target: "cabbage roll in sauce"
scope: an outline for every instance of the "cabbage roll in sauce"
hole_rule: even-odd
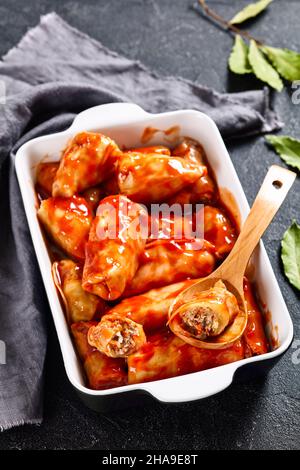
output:
[[[224,210],[216,207],[208,206],[204,206],[204,238],[210,242],[215,246],[217,254],[220,258],[222,258],[231,251],[233,247],[238,235],[237,230],[229,218],[225,213]]]
[[[61,295],[66,311],[68,322],[73,323],[81,321],[87,321],[100,319],[100,317],[108,308],[105,301],[99,297],[85,291],[82,287],[82,266],[70,260],[65,259],[54,263],[52,270],[54,281]]]
[[[116,160],[120,152],[118,147],[115,142],[108,137],[98,133],[82,132],[74,136],[69,143],[63,153],[57,173],[53,183],[52,196],[58,196],[69,197],[86,189],[95,186],[110,177],[115,169]]]
[[[148,203],[161,201],[173,195],[186,186],[193,183],[207,173],[207,167],[196,165],[187,161],[182,158],[165,155],[160,155],[156,153],[151,154],[132,151],[124,153],[120,158],[118,164],[118,183],[120,192],[135,201],[139,202]]]
[[[146,337],[142,325],[139,324],[130,319],[115,313],[108,313],[102,317],[101,321],[97,325],[90,328],[88,334],[88,340],[89,344],[97,349],[104,354],[110,357],[126,357],[135,352],[146,342]]]
[[[122,317],[128,318],[142,325],[146,334],[150,332],[150,333],[166,326],[168,319],[168,311],[171,304],[178,294],[198,280],[188,280],[182,282],[151,290],[143,294],[127,298],[121,301],[109,310],[108,314],[116,314]]]
[[[226,349],[220,350],[212,350],[196,348],[185,342],[167,330],[156,333],[149,337],[147,342],[134,354],[128,357],[128,384],[158,380],[203,370],[215,367],[240,360],[244,358],[244,346],[243,341],[239,340],[233,345]]]
[[[36,179],[36,187],[37,191],[44,200],[52,195],[52,186],[59,166],[59,162],[42,162],[37,166]]]
[[[203,341],[221,335],[227,327],[231,325],[240,312],[239,306],[235,296],[228,290],[222,281],[218,281],[214,286],[207,290],[202,291],[195,294],[194,298],[180,306],[171,316],[168,323],[173,333],[194,346],[201,347]]]
[[[199,178],[192,184],[184,188],[173,196],[167,200],[169,204],[179,203],[183,205],[184,204],[207,203],[216,200],[217,196],[217,189],[213,179],[209,174],[205,174]],[[207,161],[204,149],[200,144],[193,140],[188,138],[186,138],[173,150],[172,155],[181,157],[192,164],[200,167],[207,166]]]
[[[89,205],[84,198],[76,196],[68,198],[56,197],[52,197],[42,201],[37,213],[39,219],[55,243],[74,259],[82,261],[85,257],[85,245],[87,241],[93,217],[91,209]]]
[[[82,284],[84,289],[101,297],[106,300],[114,300],[120,297],[129,283],[131,282],[138,268],[139,259],[145,247],[147,233],[144,236],[142,228],[143,223],[147,231],[147,214],[142,206],[129,200],[124,196],[111,196],[102,200],[97,210],[97,214],[92,224],[89,235],[89,239],[86,245],[86,256],[83,273],[83,280]]]
[[[109,357],[101,353],[96,349],[89,345],[87,337],[89,329],[97,324],[96,322],[80,322],[71,324],[71,329],[77,351],[82,361],[84,369],[86,374],[89,387],[95,390],[107,389],[127,384],[127,374],[125,362],[121,359]]]
[[[211,273],[215,266],[215,249],[213,245],[205,240],[196,239],[187,241],[183,240],[158,240],[147,244],[144,253],[140,260],[139,268],[131,281],[125,291],[124,296],[135,295],[156,287],[161,287],[170,284],[188,279],[204,277]]]
[[[200,165],[206,165],[206,155],[203,147],[196,141],[190,138],[185,137],[182,141],[178,146],[173,149],[172,155],[181,157],[192,163]]]

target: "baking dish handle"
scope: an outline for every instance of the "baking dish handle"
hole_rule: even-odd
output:
[[[125,123],[133,122],[141,117],[145,117],[149,114],[139,106],[132,103],[111,103],[92,107],[78,114],[74,120],[69,130],[77,132],[83,129],[87,130],[91,130],[96,127],[118,125]]]
[[[234,374],[239,365],[233,363],[224,366],[182,376],[175,377],[171,379],[157,381],[145,384],[144,389],[146,391],[159,401],[169,403],[174,403],[191,401],[201,399],[218,393],[230,386],[233,380]]]

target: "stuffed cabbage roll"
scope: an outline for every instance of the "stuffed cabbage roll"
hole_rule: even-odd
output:
[[[149,337],[147,343],[143,346],[134,354],[128,357],[128,384],[145,382],[163,379],[194,372],[204,370],[240,360],[244,358],[244,348],[243,341],[239,340],[229,348],[221,350],[212,350],[196,348],[186,343],[176,336],[171,331],[166,330]]]
[[[83,280],[82,284],[84,289],[101,297],[106,300],[114,300],[120,297],[133,278],[138,268],[139,258],[143,251],[146,242],[147,230],[147,213],[143,207],[131,201],[124,196],[111,196],[102,200],[97,210],[97,215],[92,224],[86,249],[86,256],[83,273]],[[143,234],[142,226],[146,226],[146,235]]]
[[[58,262],[53,263],[52,271],[55,284],[60,293],[65,306],[68,321],[70,324],[81,321],[87,321],[100,319],[100,317],[108,308],[106,302],[99,297],[85,291],[82,287],[82,267],[78,264],[70,260],[65,259]]]
[[[220,279],[215,285],[208,289],[198,292],[187,302],[184,303],[174,310],[170,316],[168,324],[173,333],[179,337],[184,341],[196,347],[214,349],[220,349],[228,346],[241,337],[245,329],[246,321],[246,315],[239,307],[237,300],[234,294],[228,290],[223,282]]]
[[[37,166],[36,179],[36,187],[37,191],[43,199],[49,198],[52,194],[52,186],[59,166],[59,162],[42,162]]]
[[[141,153],[134,151],[123,153],[118,162],[118,183],[120,192],[135,201],[145,203],[161,201],[171,196],[186,186],[195,182],[202,176],[206,174],[207,170],[205,166],[200,167],[179,157],[173,157],[165,155]]]
[[[108,357],[89,345],[87,338],[89,328],[96,325],[96,322],[80,322],[71,324],[71,328],[76,348],[81,359],[86,374],[89,387],[95,390],[107,389],[127,384],[127,375],[125,362],[121,359],[115,359]]]
[[[204,149],[200,143],[191,138],[185,137],[179,145],[172,150],[172,155],[184,158],[189,161],[195,164],[202,165],[206,165],[206,155]]]
[[[125,357],[137,351],[146,341],[146,337],[142,325],[116,313],[108,313],[102,317],[100,322],[96,326],[91,326],[88,332],[88,340],[89,344],[97,349],[102,353],[110,357]]]
[[[93,217],[92,210],[83,197],[74,196],[70,198],[52,197],[42,201],[37,213],[39,218],[46,230],[57,245],[73,258],[77,260],[83,260],[85,257],[85,244],[86,244]]]
[[[215,249],[212,244],[204,240],[197,239],[193,241],[175,240],[158,240],[147,244],[143,255],[140,259],[140,265],[134,277],[125,290],[124,296],[136,295],[156,287],[160,287],[187,279],[198,278],[204,277],[211,273],[215,266]]]
[[[99,133],[81,132],[73,137],[67,146],[63,153],[57,173],[53,183],[52,196],[59,196],[70,197],[88,188],[95,186],[110,177],[114,170],[117,157],[120,151],[116,143],[110,138]]]
[[[210,242],[215,246],[217,254],[220,258],[222,258],[231,251],[236,240],[238,235],[237,231],[228,217],[223,210],[216,207],[208,206],[204,206],[204,238]]]
[[[228,217],[223,210],[212,206],[203,206],[195,213],[185,215],[181,209],[178,213],[163,214],[161,213],[149,216],[149,234],[148,241],[160,239],[181,239],[190,240],[194,238],[204,238],[215,246],[218,257],[224,257],[224,255],[231,251],[237,237],[237,231]]]
[[[217,188],[212,178],[207,173],[199,178],[196,182],[183,189],[168,200],[169,204],[178,203],[182,204],[205,203],[215,200],[217,193]],[[199,143],[189,138],[185,138],[173,151],[171,155],[178,156],[199,167],[207,166],[207,161],[204,149]]]
[[[168,311],[171,304],[178,294],[198,280],[189,280],[169,285],[161,288],[153,289],[140,295],[124,299],[108,311],[107,314],[111,314],[117,315],[122,318],[128,318],[141,325],[142,325],[146,334],[153,332],[166,326],[168,319]]]

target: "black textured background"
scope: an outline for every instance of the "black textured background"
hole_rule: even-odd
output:
[[[169,407],[156,403],[145,408],[133,409],[107,415],[98,415],[85,407],[77,397],[66,377],[58,344],[52,321],[49,320],[50,337],[46,368],[46,384],[44,422],[41,426],[25,426],[0,434],[0,448],[32,449],[39,448],[62,449],[177,449],[300,449],[300,364],[295,364],[298,352],[292,347],[266,378],[255,378],[243,384],[235,384],[221,394],[201,402]],[[0,55],[14,46],[28,29],[38,23],[40,15],[54,10],[70,23],[99,40],[105,45],[131,58],[141,60],[149,67],[164,75],[178,75],[215,88],[219,91],[235,91],[260,87],[260,83],[254,79],[241,79],[227,73],[227,60],[232,43],[231,37],[192,9],[194,0],[74,0],[67,1],[52,0],[0,0]],[[300,0],[275,0],[269,9],[258,19],[249,23],[252,33],[272,45],[300,50]],[[282,273],[279,251],[281,237],[293,218],[300,220],[300,182],[298,178],[283,207],[264,238],[267,250],[295,324],[295,340],[300,338],[299,295],[286,281]],[[258,137],[227,144],[249,201],[252,202],[268,166],[273,163],[280,163],[280,158],[265,146],[263,137]],[[291,99],[291,87],[274,97],[274,105],[285,123],[284,133],[300,137],[299,121],[300,105],[293,105]],[[239,0],[208,0],[209,4],[228,19],[248,1]]]

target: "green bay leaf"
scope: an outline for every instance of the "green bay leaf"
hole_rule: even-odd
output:
[[[287,49],[274,48],[267,46],[263,46],[262,49],[281,76],[287,80],[292,81],[300,80],[300,54],[294,51]]]
[[[231,24],[239,24],[251,18],[255,17],[268,7],[268,5],[273,1],[271,0],[261,0],[254,3],[248,5],[234,16],[230,21]]]
[[[242,74],[251,73],[252,69],[248,60],[248,53],[249,49],[247,45],[243,40],[240,35],[236,35],[234,45],[231,53],[229,59],[229,69],[233,72],[237,74]]]
[[[291,166],[300,170],[300,140],[287,136],[279,136],[268,135],[266,138],[267,142],[272,145],[275,150],[280,156],[281,158],[286,164]]]
[[[285,274],[290,282],[293,286],[300,290],[300,227],[295,220],[289,228],[285,233],[281,245],[282,249],[281,254]]]
[[[282,91],[283,87],[283,83],[278,73],[266,59],[263,54],[259,49],[257,44],[253,39],[250,42],[249,54],[248,56],[250,64],[256,77],[278,91]]]

